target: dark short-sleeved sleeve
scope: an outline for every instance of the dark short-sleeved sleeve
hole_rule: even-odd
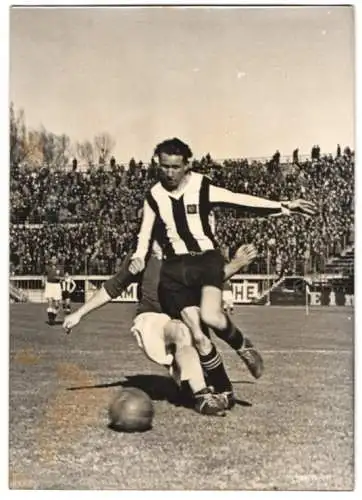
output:
[[[116,274],[105,282],[103,285],[106,291],[112,299],[118,297],[130,284],[135,282],[139,282],[140,278],[140,275],[134,275],[128,270],[133,253],[131,250],[127,255],[120,268]]]

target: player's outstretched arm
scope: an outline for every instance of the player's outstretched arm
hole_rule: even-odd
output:
[[[129,253],[118,272],[104,283],[100,290],[99,290],[84,304],[76,311],[68,316],[64,319],[63,327],[67,333],[79,323],[82,318],[91,312],[101,307],[120,295],[132,282],[138,281],[138,276],[134,276],[128,269],[130,263],[131,253]]]
[[[100,290],[99,290],[84,304],[76,311],[66,317],[63,323],[63,327],[66,331],[68,333],[80,322],[82,318],[91,312],[101,307],[113,299],[108,293],[103,285]]]
[[[286,204],[291,213],[298,213],[303,215],[312,216],[317,214],[318,210],[318,208],[315,203],[308,201],[304,199],[294,199],[296,200],[287,201]]]
[[[129,267],[130,272],[135,275],[143,271],[145,267],[145,260],[151,243],[152,237],[152,233],[156,215],[154,211],[151,207],[149,203],[146,198],[144,203],[143,210],[143,214],[142,221],[137,241],[137,245],[135,253],[132,255],[131,260]]]
[[[238,272],[244,267],[248,265],[255,259],[257,255],[257,251],[256,247],[252,244],[246,244],[239,247],[236,252],[232,260],[224,266],[224,272],[225,280],[229,279]]]
[[[317,213],[317,209],[314,203],[308,201],[303,199],[281,202],[241,193],[235,193],[223,188],[212,185],[210,185],[210,202],[217,204],[224,204],[244,207],[256,210],[265,215],[283,215],[281,214],[289,215],[292,213],[298,213],[306,215],[313,215]]]

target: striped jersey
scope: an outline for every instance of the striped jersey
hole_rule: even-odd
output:
[[[165,258],[179,255],[202,252],[216,248],[216,242],[213,235],[209,217],[212,206],[220,204],[241,206],[264,212],[277,214],[283,212],[281,203],[239,193],[234,193],[226,189],[212,185],[207,177],[195,172],[189,172],[182,186],[171,192],[165,189],[160,182],[154,185],[146,196],[143,209],[143,217],[136,248],[133,258],[140,258],[144,261],[153,238],[157,239],[162,249]]]
[[[60,284],[61,284],[61,288],[63,292],[68,292],[72,293],[75,289],[76,288],[76,284],[72,278],[71,277],[67,277],[63,279]]]
[[[210,183],[208,179],[198,174],[193,174],[186,188],[183,192],[175,194],[171,193],[163,188],[160,182],[147,195],[146,199],[151,209],[155,214],[155,230],[154,235],[163,250],[164,256],[169,257],[175,255],[187,254],[190,252],[202,252],[208,250],[214,249],[216,246],[209,217],[210,208],[209,195],[209,189]]]

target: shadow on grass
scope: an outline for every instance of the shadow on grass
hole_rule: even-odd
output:
[[[147,393],[153,401],[167,401],[176,406],[183,406],[188,408],[193,407],[193,400],[191,392],[189,388],[183,386],[181,391],[170,377],[153,374],[140,374],[138,375],[134,375],[126,376],[124,380],[109,383],[99,384],[88,386],[70,387],[66,390],[74,391],[90,389],[118,387],[124,388],[135,387]],[[247,407],[253,406],[247,401],[236,398],[235,403],[240,406]]]
[[[116,387],[124,388],[135,387],[147,393],[152,400],[157,401],[166,401],[177,406],[189,406],[190,402],[184,399],[190,399],[184,397],[183,391],[181,392],[173,380],[169,377],[152,374],[140,374],[138,375],[134,375],[126,376],[124,380],[108,383],[89,386],[70,387],[67,390],[73,391],[100,388],[98,389]]]
[[[63,320],[56,320],[52,323],[51,323],[47,320],[46,319],[45,323],[50,326],[58,326],[63,324]]]

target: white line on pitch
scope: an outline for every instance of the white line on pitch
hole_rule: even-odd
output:
[[[328,349],[289,349],[267,350],[260,350],[261,353],[268,354],[280,354],[278,353],[284,354],[282,353],[288,354],[299,353],[322,354],[348,354],[353,352],[352,347],[350,350]]]
[[[351,349],[345,349],[341,350],[337,349],[265,349],[260,349],[261,354],[286,354],[299,353],[334,354],[345,354],[354,352],[352,346]],[[98,353],[100,352],[106,355],[118,355],[120,352],[137,353],[142,351],[137,347],[127,347],[127,349],[120,349],[116,351],[112,351],[99,349],[75,349],[72,351],[77,353],[75,354],[87,354]],[[229,352],[234,352],[231,348]],[[16,353],[16,349],[12,352]],[[57,353],[57,348],[54,352]]]

